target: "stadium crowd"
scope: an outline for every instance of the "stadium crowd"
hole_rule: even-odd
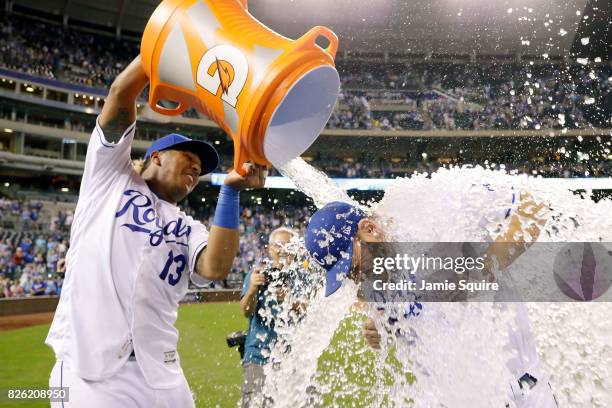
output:
[[[419,87],[436,91],[382,90],[346,89],[341,92],[338,104],[328,124],[330,128],[386,130],[456,130],[545,129],[582,128],[592,125],[604,127],[610,125],[610,88],[612,80],[610,68],[574,68],[564,71],[556,67],[534,74],[527,72],[519,65],[514,65],[515,71],[511,71],[504,82],[492,80],[488,83],[477,83],[474,78],[478,76],[478,69],[470,65],[456,65],[446,69],[466,82],[454,81],[446,89],[440,78],[428,85],[424,78]],[[585,115],[584,109],[592,109],[589,115]],[[473,77],[466,76],[468,71]]]
[[[133,41],[121,40],[108,36],[94,34],[71,28],[12,15],[4,14],[2,21],[2,36],[0,40],[0,64],[4,67],[52,79],[57,79],[89,86],[106,88],[138,52],[139,44]]]
[[[2,228],[0,234],[0,297],[15,297],[49,295],[60,295],[65,269],[65,258],[69,245],[69,236],[72,219],[72,211],[47,212],[42,202],[34,200],[11,200],[0,198],[0,224]],[[244,206],[241,213],[240,236],[240,256],[235,258],[231,274],[222,282],[211,282],[210,287],[236,288],[241,287],[244,276],[252,266],[263,259],[270,232],[281,226],[289,226],[303,233],[307,218],[310,213],[306,207],[285,206],[273,210],[262,205]],[[187,214],[204,221],[206,225],[212,225],[214,208],[207,206],[190,206],[184,202],[183,209]],[[37,214],[34,220],[30,217],[33,212]]]
[[[266,257],[267,251],[266,247],[268,242],[270,233],[275,229],[283,226],[295,229],[300,234],[304,233],[307,220],[311,213],[307,207],[298,207],[289,205],[278,208],[256,204],[242,207],[240,225],[240,244],[239,255],[235,258],[231,273],[224,282],[211,282],[211,287],[235,288],[242,287],[244,277],[249,270],[260,262]],[[182,207],[186,214],[203,221],[205,225],[213,225],[214,208],[208,205],[195,206],[183,205]]]
[[[65,269],[65,256],[68,249],[68,236],[73,217],[73,212],[61,210],[53,212],[46,211],[43,202],[35,200],[11,200],[0,198],[0,224],[2,228],[0,234],[0,297],[38,296],[43,295],[60,295]]]
[[[343,88],[335,111],[327,126],[331,128],[389,130],[437,130],[544,129],[583,128],[591,125],[601,127],[610,126],[610,85],[612,78],[609,66],[601,66],[540,64],[536,66],[525,63],[481,63],[477,64],[423,63],[404,64],[380,63],[351,63],[340,61],[338,65]],[[2,20],[2,36],[0,40],[0,66],[40,76],[107,89],[113,79],[138,51],[138,42],[84,31],[76,29],[5,14]],[[196,111],[190,111],[186,117],[199,117]]]

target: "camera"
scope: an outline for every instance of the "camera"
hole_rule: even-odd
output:
[[[226,342],[229,348],[238,347],[238,351],[240,355],[241,361],[244,355],[245,343],[247,335],[247,331],[240,331],[234,332],[229,334],[226,338]]]
[[[290,280],[289,272],[284,270],[273,268],[265,268],[262,272],[266,278],[266,286],[282,286],[288,283]]]

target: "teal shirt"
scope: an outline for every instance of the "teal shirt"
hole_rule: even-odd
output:
[[[263,365],[267,362],[271,344],[276,340],[277,336],[274,330],[274,318],[278,312],[278,305],[276,301],[266,297],[265,290],[260,288],[257,297],[257,303],[255,311],[249,319],[249,327],[245,343],[245,350],[243,360],[243,364],[251,363]],[[245,277],[242,291],[241,298],[245,296],[250,284],[251,271]],[[259,312],[263,310],[270,310],[271,317],[263,317]]]
[[[263,365],[267,363],[271,345],[277,340],[277,334],[275,330],[275,323],[281,307],[275,299],[271,299],[266,296],[266,289],[260,288],[257,297],[256,309],[249,319],[249,327],[245,343],[245,352],[242,360],[243,364],[251,363]],[[308,299],[315,288],[314,281],[307,271],[288,270],[288,279],[290,283],[288,288],[294,298]],[[251,271],[245,277],[242,291],[241,298],[245,296],[250,283]],[[294,324],[297,322],[293,320],[289,322],[283,322],[286,324]]]

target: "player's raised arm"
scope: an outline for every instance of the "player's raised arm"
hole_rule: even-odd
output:
[[[258,297],[260,288],[266,283],[266,276],[262,273],[261,268],[258,268],[249,273],[247,277],[245,277],[245,286],[243,289],[240,301],[240,306],[244,316],[249,319],[256,310]]]
[[[103,131],[105,138],[108,142],[117,143],[120,139],[127,128],[131,124],[136,120],[136,100],[147,84],[149,80],[142,68],[140,55],[138,56],[121,72],[114,81],[111,86],[103,108],[98,120],[99,124]]]
[[[545,208],[545,204],[536,202],[530,194],[522,192],[520,196],[520,202],[515,214],[511,216],[507,231],[496,238],[494,243],[502,243],[510,245],[491,245],[486,253],[487,257],[485,262],[486,270],[493,270],[493,259],[495,259],[495,269],[500,270],[504,269],[521,256],[530,245],[537,240],[542,227],[546,221],[540,214],[542,209]],[[489,276],[493,280],[493,274]]]
[[[212,280],[224,279],[230,272],[234,259],[238,252],[239,246],[239,191],[246,188],[259,188],[264,186],[267,171],[265,167],[248,163],[243,165],[246,174],[243,178],[234,169],[229,173],[220,192],[215,213],[214,223],[210,230],[206,248],[198,255],[195,270],[198,274],[207,279]]]

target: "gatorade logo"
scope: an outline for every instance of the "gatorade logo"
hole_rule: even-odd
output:
[[[238,98],[245,85],[248,74],[248,63],[247,59],[241,51],[235,47],[228,45],[218,45],[208,50],[202,57],[198,65],[196,82],[207,91],[214,95],[220,94],[222,100],[231,106],[236,108]]]

